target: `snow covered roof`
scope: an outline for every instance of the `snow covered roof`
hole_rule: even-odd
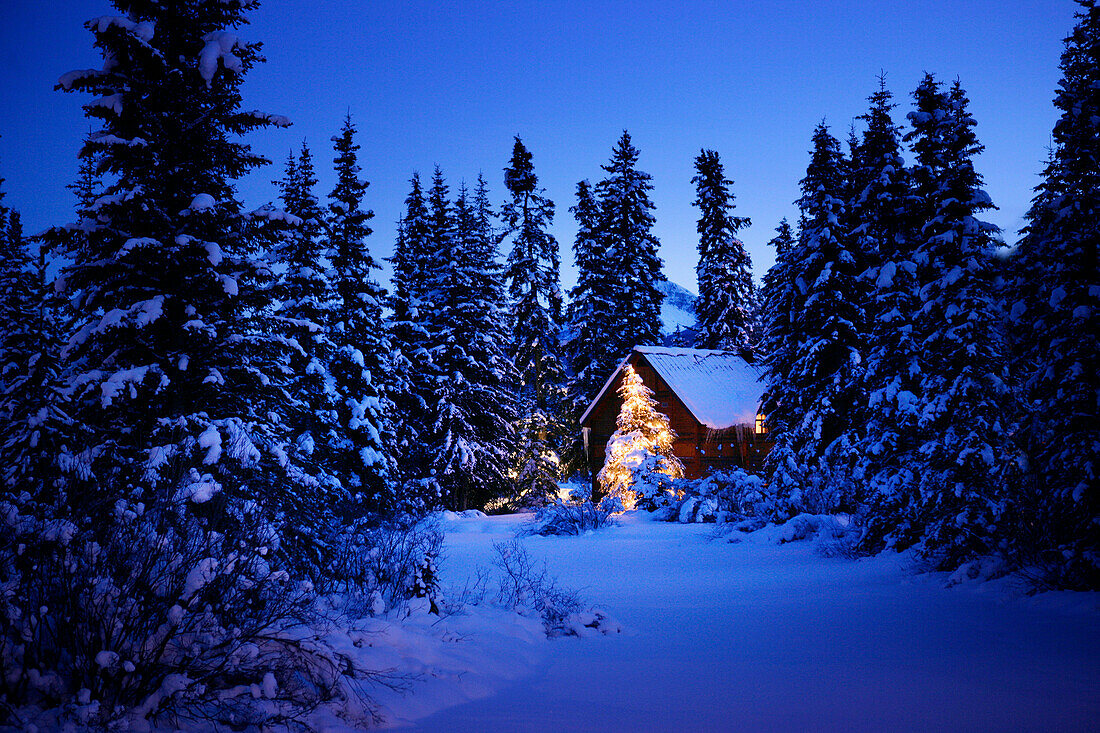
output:
[[[713,429],[723,429],[738,425],[754,425],[764,386],[756,368],[735,352],[711,350],[649,346],[635,346],[633,352],[642,354],[700,424]],[[582,424],[615,381],[617,376],[629,360],[629,356],[619,365],[581,418]]]

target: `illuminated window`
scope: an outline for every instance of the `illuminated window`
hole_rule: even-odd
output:
[[[758,434],[762,434],[767,432],[766,427],[766,416],[762,413],[757,413],[756,417],[755,426],[755,432]]]

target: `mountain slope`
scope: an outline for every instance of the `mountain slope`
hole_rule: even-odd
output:
[[[682,329],[694,329],[696,323],[695,306],[696,296],[685,288],[671,281],[660,283],[659,288],[665,295],[661,310],[662,332],[666,337],[675,333],[678,327]]]

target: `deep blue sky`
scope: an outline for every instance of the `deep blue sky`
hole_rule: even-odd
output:
[[[927,69],[946,81],[958,76],[968,91],[985,151],[978,164],[998,210],[989,216],[1014,241],[1049,143],[1061,40],[1073,26],[1072,0],[773,2],[400,2],[265,0],[241,35],[264,43],[268,62],[249,75],[244,88],[246,107],[289,115],[295,126],[250,137],[256,149],[277,162],[240,182],[248,206],[270,200],[288,150],[308,138],[319,163],[322,195],[332,187],[330,139],[349,108],[360,128],[361,160],[375,217],[371,246],[378,255],[388,256],[411,172],[427,177],[438,162],[454,187],[484,171],[499,204],[513,135],[519,133],[533,153],[536,171],[558,209],[555,231],[563,250],[564,285],[574,282],[570,245],[576,228],[568,211],[578,179],[597,180],[620,131],[628,128],[641,152],[640,167],[653,175],[658,235],[669,278],[695,290],[695,222],[692,160],[702,146],[718,150],[734,183],[738,214],[751,217],[754,225],[742,233],[760,277],[773,260],[766,244],[781,216],[794,217],[798,182],[804,173],[812,128],[824,116],[842,140],[884,71],[904,118],[911,92]],[[88,126],[79,106],[90,99],[51,91],[59,75],[71,69],[101,65],[83,21],[112,11],[105,0],[0,0],[0,168],[10,204],[20,209],[30,232],[71,220],[72,197],[64,187],[75,176],[77,147]]]

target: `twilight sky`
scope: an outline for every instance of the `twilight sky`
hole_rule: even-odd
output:
[[[813,126],[824,117],[842,141],[883,71],[898,102],[895,119],[904,122],[912,90],[926,70],[947,81],[959,77],[969,94],[985,153],[977,163],[998,210],[986,217],[1004,228],[1006,241],[1014,242],[1049,144],[1061,40],[1072,29],[1075,4],[1069,0],[1005,0],[804,2],[799,0],[684,2],[665,0],[571,2],[431,2],[265,0],[241,35],[264,43],[267,62],[251,72],[244,86],[245,106],[290,116],[295,126],[251,135],[253,147],[276,163],[242,180],[239,191],[249,207],[271,200],[287,152],[307,138],[317,159],[322,197],[332,188],[330,139],[349,108],[360,130],[361,166],[371,184],[366,202],[376,213],[370,245],[377,255],[388,256],[412,171],[428,178],[437,162],[454,188],[484,171],[499,205],[513,135],[519,134],[533,153],[536,173],[558,207],[554,230],[562,249],[564,285],[574,284],[571,248],[575,225],[569,212],[577,180],[597,180],[621,131],[628,128],[641,152],[639,167],[653,175],[656,227],[667,277],[695,291],[694,158],[702,147],[717,149],[734,184],[738,215],[752,217],[752,227],[742,232],[759,278],[774,259],[766,244],[783,215],[792,219]],[[29,233],[72,220],[72,196],[64,187],[75,176],[80,139],[90,128],[79,107],[91,97],[51,91],[65,71],[101,65],[83,21],[113,11],[105,0],[0,0],[0,169],[8,204],[21,210]]]

